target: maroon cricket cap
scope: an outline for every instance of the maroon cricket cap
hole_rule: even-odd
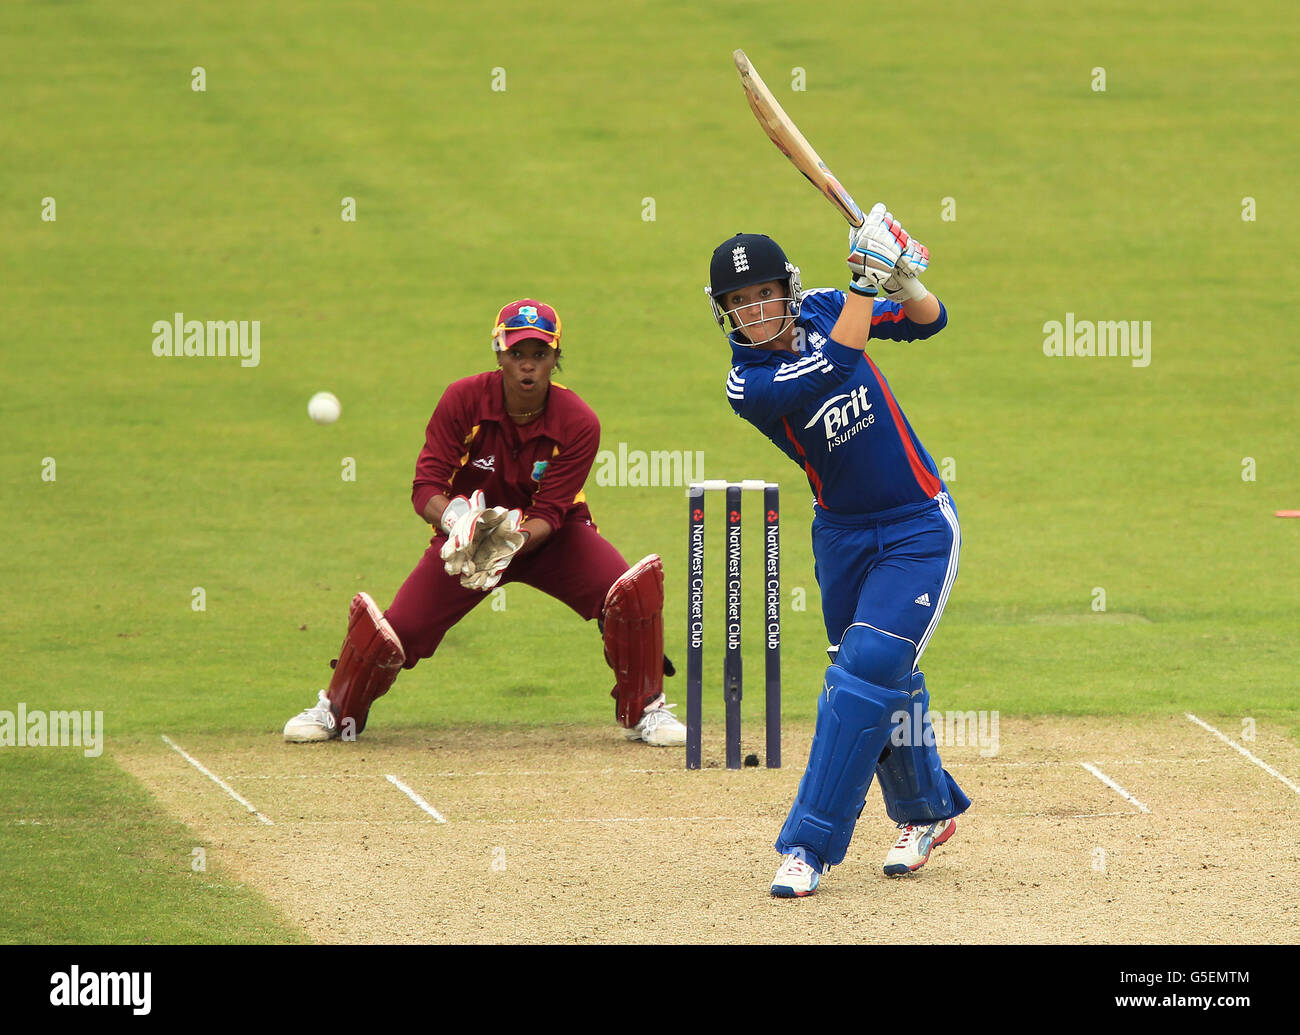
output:
[[[561,332],[561,322],[555,310],[545,303],[532,299],[522,299],[510,303],[501,309],[496,319],[492,337],[493,349],[497,352],[505,351],[520,341],[530,339],[540,340],[558,350]]]

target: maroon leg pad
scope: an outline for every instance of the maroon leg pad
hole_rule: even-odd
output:
[[[639,562],[616,580],[609,590],[604,604],[603,631],[606,660],[615,672],[616,684],[611,694],[616,703],[616,719],[622,727],[632,728],[640,721],[645,707],[663,693],[664,662],[662,614],[664,599],[662,562],[657,555],[650,555]]]
[[[326,694],[345,740],[364,729],[371,704],[389,690],[405,660],[403,649],[396,634],[368,594],[361,592],[352,600],[348,629],[337,660],[332,663],[334,671]],[[348,720],[352,720],[353,727],[349,730]]]

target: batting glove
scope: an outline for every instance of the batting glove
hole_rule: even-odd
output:
[[[927,269],[929,264],[929,253],[927,248],[912,237],[904,249],[896,265],[895,272],[880,286],[890,300],[900,302],[923,299],[928,293],[919,280],[919,275]]]
[[[851,291],[869,296],[877,295],[886,281],[894,274],[899,260],[910,239],[901,226],[885,208],[884,203],[879,203],[870,210],[862,226],[849,231],[850,252],[846,260],[852,275]]]

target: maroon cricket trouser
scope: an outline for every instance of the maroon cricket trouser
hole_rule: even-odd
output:
[[[610,586],[630,567],[615,547],[601,536],[594,525],[583,519],[561,525],[537,550],[511,562],[503,574],[500,584],[523,583],[562,601],[587,621],[598,618]],[[404,668],[412,668],[422,659],[432,656],[447,631],[490,594],[460,586],[459,576],[447,575],[440,551],[448,536],[439,532],[399,590],[385,615],[402,643],[406,658]]]

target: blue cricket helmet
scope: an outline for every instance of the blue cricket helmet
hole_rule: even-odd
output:
[[[713,252],[710,264],[710,284],[705,288],[716,322],[725,330],[726,312],[717,301],[728,292],[770,281],[785,281],[788,285],[788,303],[790,316],[798,316],[802,294],[799,269],[790,263],[781,247],[767,235],[738,233],[719,245]]]

